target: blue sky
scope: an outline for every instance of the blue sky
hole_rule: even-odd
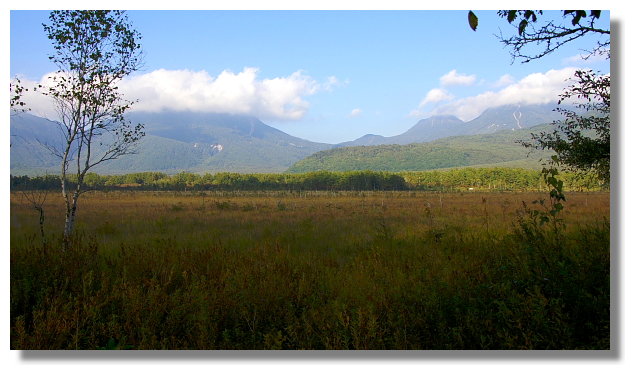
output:
[[[476,11],[481,24],[475,33],[468,27],[466,10],[450,11],[129,11],[128,16],[133,25],[143,35],[144,67],[121,85],[127,96],[141,100],[134,109],[156,111],[170,109],[241,113],[257,116],[266,123],[293,135],[314,141],[336,143],[355,139],[368,133],[390,136],[402,133],[421,119],[436,114],[453,114],[465,120],[473,118],[490,105],[553,99],[566,76],[575,68],[588,67],[609,74],[609,60],[580,61],[576,56],[593,45],[594,40],[586,39],[536,61],[524,64],[519,61],[513,63],[509,51],[496,39],[495,34],[510,35],[515,30],[492,11]],[[47,55],[52,49],[40,25],[49,17],[47,11],[10,11],[10,74],[35,83],[56,69],[48,62]],[[608,11],[602,15],[601,25],[607,28],[609,17]],[[32,108],[48,114],[34,98]]]

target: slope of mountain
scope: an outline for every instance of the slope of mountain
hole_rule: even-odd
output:
[[[466,124],[455,116],[435,116],[433,117],[421,120],[411,128],[404,133],[390,138],[391,141],[397,144],[419,143],[431,141],[437,139],[455,135],[460,135],[465,134]]]
[[[362,146],[395,144],[406,145],[404,144],[427,142],[451,136],[482,134],[486,134],[508,129],[522,129],[541,124],[549,123],[562,118],[560,114],[554,111],[553,105],[529,105],[525,106],[507,105],[485,110],[480,116],[466,123],[454,116],[436,116],[421,120],[406,132],[392,137],[384,137],[377,135],[366,135],[353,141],[338,144],[337,147]]]
[[[386,144],[388,138],[380,135],[370,134],[365,135],[352,141],[344,142],[336,145],[336,147],[362,146],[371,145],[375,145]]]
[[[54,156],[48,148],[44,144],[60,149],[63,143],[63,139],[56,124],[45,119],[24,113],[25,114],[12,115],[10,121],[10,169],[12,174],[28,174],[29,172],[44,173],[58,173],[60,166],[60,159]]]
[[[509,130],[503,130],[495,133],[465,136],[458,136],[439,139],[428,143],[413,143],[405,145],[385,145],[344,147],[321,151],[295,163],[287,172],[296,173],[324,170],[333,171],[371,170],[376,171],[410,171],[481,165],[496,165],[494,164],[533,166],[537,168],[541,165],[540,159],[548,158],[551,153],[535,151],[528,155],[528,150],[516,141],[530,139],[530,133],[548,129],[552,125],[540,125],[529,129]]]
[[[554,110],[553,105],[541,105],[519,106],[508,105],[499,107],[487,109],[478,117],[466,123],[466,135],[471,134],[485,134],[507,129],[519,129],[528,128],[536,125],[550,123],[554,121],[562,119],[562,115]]]
[[[453,136],[487,134],[512,129],[521,132],[533,125],[550,122],[560,117],[550,106],[505,106],[487,110],[473,121],[464,122],[453,116],[437,116],[421,120],[403,134],[391,137],[368,134],[356,140],[336,145],[312,142],[292,136],[267,125],[254,117],[235,115],[182,112],[130,113],[129,120],[145,124],[146,135],[137,146],[137,155],[129,155],[99,165],[93,171],[103,174],[118,174],[145,171],[156,171],[175,173],[184,170],[194,172],[282,172],[290,167],[293,171],[324,169],[340,170],[361,169],[395,170],[395,168],[415,169],[440,168],[464,164],[510,162],[524,150],[514,143],[502,144],[484,137],[478,137],[467,143],[463,142],[460,146],[447,140],[402,148],[389,146],[433,141]],[[60,161],[42,143],[59,147],[63,141],[57,125],[50,121],[26,113],[11,117],[10,135],[11,133],[10,166],[12,174],[30,174],[57,173]],[[385,145],[376,149],[358,149],[353,157],[350,150],[343,161],[334,150],[307,159],[303,159],[319,151],[350,146],[376,146]],[[508,152],[505,157],[499,157],[502,151]],[[459,149],[464,151],[462,156],[457,153]],[[354,158],[360,159],[352,164]]]
[[[312,142],[291,136],[267,125],[253,117],[222,114],[176,113],[132,113],[128,118],[135,123],[144,123],[146,135],[139,144],[135,155],[129,155],[101,164],[93,170],[98,173],[114,174],[144,171],[159,171],[170,173],[186,170],[194,172],[214,172],[223,171],[246,172],[281,172],[297,161],[318,151],[330,148],[331,145]],[[11,116],[11,174],[55,173],[59,168],[59,160],[41,144],[60,145],[62,141],[56,123],[28,114]]]

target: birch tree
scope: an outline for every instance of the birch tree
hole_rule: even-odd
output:
[[[61,191],[65,202],[64,249],[68,249],[69,243],[74,230],[79,198],[84,190],[84,179],[89,170],[99,164],[134,152],[136,144],[144,136],[143,125],[130,123],[124,116],[133,103],[123,98],[117,86],[121,79],[139,69],[141,58],[140,34],[132,28],[124,11],[61,10],[51,12],[48,24],[43,24],[45,33],[52,43],[54,51],[48,58],[57,65],[58,71],[50,77],[52,83],[43,93],[53,99],[58,116],[57,123],[63,135],[63,144],[47,147],[61,160],[60,169]]]

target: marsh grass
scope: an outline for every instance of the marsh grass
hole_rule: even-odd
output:
[[[11,349],[610,349],[609,193],[570,193],[562,216],[567,228],[555,234],[548,226],[530,225],[521,204],[542,198],[539,193],[486,193],[445,194],[417,192],[203,192],[191,193],[95,192],[87,193],[78,213],[78,234],[68,252],[61,252],[61,201],[51,196],[45,204],[47,242],[40,241],[37,214],[14,193],[11,202]]]

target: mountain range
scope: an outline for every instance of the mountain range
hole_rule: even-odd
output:
[[[365,135],[353,141],[341,143],[337,147],[397,144],[403,145],[413,143],[429,142],[445,137],[465,135],[488,134],[503,130],[517,130],[541,124],[550,123],[563,117],[555,111],[553,105],[532,105],[528,106],[506,105],[485,110],[481,115],[470,121],[465,122],[454,116],[435,116],[418,121],[415,125],[402,134],[390,137],[371,134]]]
[[[326,153],[347,149],[353,146],[374,146],[383,145],[384,149],[397,149],[395,145],[408,145],[409,149],[423,150],[409,144],[424,144],[427,153],[434,152],[442,143],[429,143],[443,138],[456,137],[451,142],[456,145],[464,136],[467,143],[479,143],[481,149],[486,150],[493,156],[481,158],[477,160],[495,163],[510,161],[511,154],[498,158],[507,149],[495,141],[484,138],[468,138],[476,135],[522,131],[533,126],[551,122],[560,117],[548,106],[506,106],[488,110],[474,120],[466,122],[452,116],[435,116],[420,121],[403,134],[391,137],[369,134],[355,140],[338,144],[317,143],[289,135],[266,124],[254,117],[238,115],[182,112],[147,113],[133,112],[127,118],[134,123],[144,123],[146,136],[138,143],[136,155],[129,155],[97,165],[93,171],[102,174],[119,174],[146,171],[158,171],[168,173],[176,173],[181,171],[200,172],[215,172],[226,171],[247,173],[266,172],[300,171],[297,163],[306,158],[314,161],[318,154],[322,159]],[[27,113],[12,114],[10,124],[11,145],[10,150],[10,168],[13,175],[30,174],[57,173],[60,161],[43,144],[60,147],[62,138],[56,123]],[[456,158],[445,155],[449,159],[457,160],[457,164],[474,162]],[[405,152],[400,158],[415,157]],[[367,169],[378,169],[369,164]],[[520,147],[511,141],[512,147]],[[422,163],[420,169],[425,169]]]

